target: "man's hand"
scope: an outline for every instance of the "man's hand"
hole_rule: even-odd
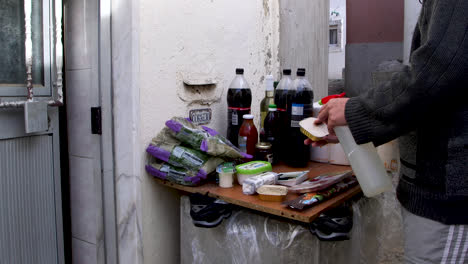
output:
[[[327,124],[330,135],[335,135],[334,127],[339,126],[344,126],[348,124],[345,118],[345,107],[346,103],[350,98],[336,98],[332,99],[322,107],[320,111],[317,119],[315,122],[316,124],[325,123]]]

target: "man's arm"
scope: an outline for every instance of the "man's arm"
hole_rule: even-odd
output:
[[[395,75],[390,82],[359,96],[352,98],[346,102],[345,111],[345,118],[357,143],[360,144],[372,141],[377,145],[387,142],[413,129],[431,109],[435,109],[437,102],[450,101],[459,101],[459,98],[466,96],[466,92],[468,81],[468,38],[467,34],[468,24],[468,0],[434,0],[428,12],[431,12],[427,40],[418,48],[414,50],[411,56],[411,68],[407,67],[404,71]]]

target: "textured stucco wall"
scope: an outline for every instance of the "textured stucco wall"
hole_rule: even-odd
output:
[[[277,79],[279,70],[278,50],[279,36],[279,14],[277,1],[259,0],[223,1],[201,0],[197,1],[185,0],[140,0],[139,13],[139,35],[140,137],[140,148],[142,155],[146,157],[144,150],[149,142],[164,125],[165,121],[175,115],[187,116],[190,109],[211,107],[213,113],[212,122],[208,125],[224,134],[226,130],[226,120],[227,110],[226,97],[227,89],[237,67],[245,67],[245,76],[251,86],[253,96],[252,111],[258,122],[259,112],[259,104],[264,95],[264,86],[263,82],[265,74],[273,74]],[[178,194],[159,185],[144,171],[145,158],[141,161],[142,187],[142,226],[144,263],[179,263],[179,205]],[[216,79],[217,86],[194,89],[183,85],[183,78]]]
[[[335,51],[329,52],[328,77],[330,79],[342,79],[342,71],[345,66],[345,56],[346,34],[346,0],[330,0],[330,10],[329,14],[330,16],[330,20],[341,20],[342,24],[341,28],[342,32],[341,51]],[[334,11],[339,13],[338,16],[330,14]]]

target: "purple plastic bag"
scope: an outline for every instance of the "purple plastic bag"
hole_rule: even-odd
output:
[[[167,121],[166,124],[170,131],[172,136],[196,149],[206,153],[210,155],[228,158],[252,158],[252,156],[242,152],[228,140],[213,129],[205,126],[198,126],[184,118],[178,117],[173,117],[172,119]]]

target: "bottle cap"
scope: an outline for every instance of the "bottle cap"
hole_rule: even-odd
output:
[[[298,68],[297,72],[297,76],[305,76],[305,74],[306,70],[303,68]]]
[[[252,119],[255,117],[251,114],[245,114],[244,116],[243,114],[243,119]]]
[[[265,77],[266,91],[273,91],[274,89],[273,84],[274,80],[272,75],[268,75]]]
[[[244,73],[244,69],[242,68],[236,68],[236,74],[243,74]]]
[[[291,69],[283,69],[283,75],[291,75],[291,71],[292,73]]]
[[[321,105],[327,104],[326,103],[330,100],[336,98],[342,98],[346,95],[345,93],[341,93],[341,94],[330,95],[321,99],[318,103]]]
[[[269,104],[269,111],[276,111],[277,109],[277,108],[276,104]]]

